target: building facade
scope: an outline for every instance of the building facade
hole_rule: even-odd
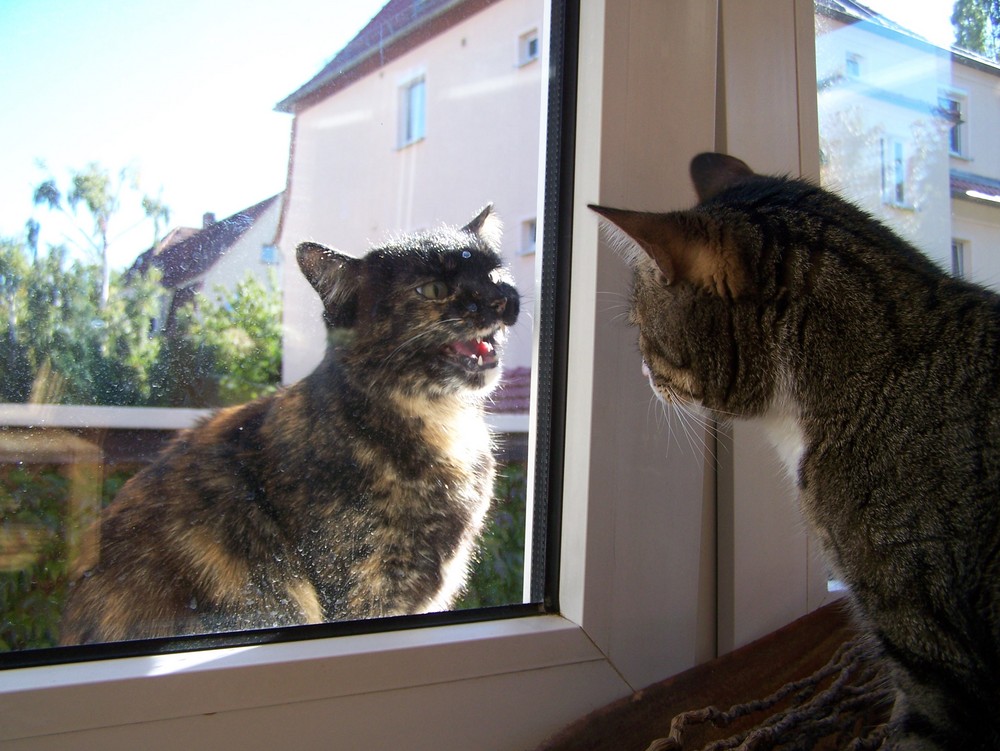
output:
[[[1000,153],[995,146],[1000,135],[1000,65],[965,51],[941,48],[857,3],[846,0],[818,0],[816,20],[817,71],[822,181],[825,186],[840,192],[901,233],[941,265],[957,275],[1000,288]]]
[[[538,0],[449,0],[391,0],[323,70],[277,106],[294,116],[287,196],[277,242],[288,258],[300,241],[313,240],[352,255],[362,255],[370,246],[398,234],[449,224],[464,225],[490,202],[504,223],[503,253],[512,270],[523,301],[523,313],[510,337],[504,364],[507,372],[530,367],[532,341],[530,312],[533,299],[542,70],[539,60],[543,4]],[[285,300],[284,382],[293,382],[308,373],[321,358],[325,342],[318,301],[294,264],[286,264],[283,284]]]

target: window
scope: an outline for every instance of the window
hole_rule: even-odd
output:
[[[535,253],[536,245],[537,222],[534,218],[521,223],[521,242],[519,252],[522,255],[527,255]]]
[[[951,270],[954,276],[958,278],[965,278],[967,274],[966,269],[972,265],[968,263],[969,249],[969,245],[967,241],[957,239],[953,239],[951,245]]]
[[[854,53],[848,53],[845,62],[845,73],[848,78],[856,79],[861,77],[862,71],[862,60],[861,56]]]
[[[399,616],[417,626],[539,614],[556,598],[546,572],[549,487],[541,485],[535,502],[533,457],[548,465],[553,407],[552,348],[534,352],[535,325],[555,336],[556,278],[535,290],[535,266],[555,265],[555,251],[535,254],[534,219],[529,238],[516,219],[539,212],[539,137],[546,129],[542,67],[517,72],[517,87],[494,87],[511,74],[509,41],[529,24],[536,29],[528,53],[538,56],[538,31],[547,4],[541,0],[505,0],[494,5],[475,2],[415,4],[400,15],[396,4],[367,0],[351,32],[331,50],[329,37],[303,21],[321,4],[305,0],[280,20],[256,18],[253,33],[268,39],[271,21],[295,30],[312,57],[333,57],[289,89],[277,108],[253,86],[238,94],[252,103],[238,120],[217,97],[206,101],[206,126],[228,121],[230,130],[209,139],[221,149],[233,141],[236,167],[214,153],[209,167],[197,158],[198,139],[187,145],[191,153],[159,153],[176,139],[142,138],[143,155],[179,182],[200,162],[201,180],[183,182],[182,192],[212,191],[193,200],[166,184],[155,201],[138,188],[140,171],[104,169],[117,153],[103,138],[79,164],[95,163],[79,175],[71,163],[41,174],[33,240],[13,239],[27,218],[0,218],[12,239],[0,245],[0,360],[4,369],[0,413],[0,667],[131,654],[143,631],[108,636],[59,652],[68,629],[64,606],[75,581],[98,565],[107,536],[89,525],[122,497],[119,490],[161,453],[178,431],[210,418],[213,409],[270,400],[314,371],[326,354],[323,302],[295,262],[298,243],[315,239],[354,257],[403,234],[468,223],[490,201],[510,229],[495,242],[525,304],[503,350],[503,374],[484,409],[490,437],[462,436],[498,463],[488,518],[473,548],[459,597],[415,607]],[[154,651],[177,651],[399,627],[383,612],[337,617],[287,591],[277,603],[296,602],[304,617],[218,625],[205,620],[192,629],[208,641],[191,642],[186,627],[164,626]],[[490,366],[500,345],[479,332],[469,340],[430,348],[457,361],[472,348],[486,379],[502,369]],[[425,138],[428,78],[441,83],[442,138],[432,149],[395,151]],[[144,230],[94,254],[89,224],[65,231],[75,212],[88,221],[125,230],[132,220]],[[60,153],[77,145],[52,132],[24,149]],[[106,202],[94,210],[72,190],[82,184],[98,186]],[[145,519],[169,518],[156,494],[144,506]],[[183,599],[192,613],[213,607],[192,589]],[[26,19],[42,33],[54,33],[50,18],[42,11]],[[204,212],[205,204],[241,207],[223,219]],[[176,68],[148,71],[162,86],[172,86]],[[220,50],[211,45],[188,51],[211,61]],[[195,482],[192,469],[174,478],[183,487]],[[235,474],[219,471],[220,485],[236,486]],[[279,138],[261,136],[257,114]],[[59,247],[63,237],[87,237],[82,244]],[[125,106],[117,114],[142,121],[141,115]],[[105,258],[109,269],[106,296],[101,295]],[[185,212],[164,205],[176,195]],[[437,551],[422,549],[419,560],[432,560]],[[461,47],[466,61],[457,66],[454,49]],[[167,170],[176,159],[187,166],[178,172]],[[130,610],[138,609],[140,597],[132,592]],[[563,200],[552,192],[550,213]],[[543,298],[546,313],[530,309]],[[271,181],[257,180],[269,168]]]
[[[532,487],[549,487],[564,506],[554,544],[532,549],[528,567],[554,561],[559,576],[547,615],[443,624],[432,616],[415,628],[282,643],[284,632],[268,635],[279,643],[236,642],[232,647],[0,672],[5,721],[0,724],[0,741],[57,737],[64,743],[118,750],[154,737],[193,737],[220,746],[275,737],[290,746],[363,744],[367,747],[470,748],[487,735],[503,747],[532,748],[586,712],[768,632],[813,608],[825,595],[823,572],[815,572],[786,487],[772,476],[774,462],[757,433],[743,425],[720,435],[719,464],[675,442],[649,416],[649,389],[640,376],[633,333],[620,320],[629,275],[602,241],[586,201],[627,202],[641,195],[646,205],[666,208],[690,205],[686,168],[690,155],[722,145],[757,166],[777,172],[818,174],[812,62],[800,54],[812,48],[813,4],[797,0],[726,4],[725,15],[704,0],[626,1],[604,4],[554,2],[544,10],[542,63],[521,72],[544,70],[547,102],[579,114],[546,134],[546,169],[537,211],[514,204],[516,193],[493,199],[511,227],[504,239],[518,245],[516,217],[538,216],[538,252],[521,260],[569,300],[532,296],[536,328],[524,340],[525,349],[554,353],[555,365],[531,382],[540,396],[532,408],[554,405],[551,437],[533,431],[530,440],[553,454],[533,465]],[[358,88],[343,87],[344,110],[324,110],[313,90],[302,93],[316,119],[296,144],[302,158],[292,182],[341,181],[367,206],[365,184],[375,170],[339,140],[354,128],[384,153],[397,145],[397,79],[387,74],[381,105],[348,100]],[[391,183],[394,217],[377,219],[338,201],[317,201],[318,236],[331,236],[350,219],[361,237],[446,220],[421,209],[426,182],[408,171],[430,148],[398,156]],[[866,166],[879,201],[878,135]],[[437,93],[460,100],[468,90],[438,85],[437,70],[428,69]],[[568,336],[554,335],[538,317],[569,320]],[[291,233],[306,226],[301,203],[284,220]],[[498,42],[509,75],[512,33]],[[309,363],[287,356],[282,367],[303,372]],[[481,144],[461,159],[465,170],[486,148]],[[472,199],[460,184],[449,202]],[[488,92],[495,99],[505,91],[501,77]],[[331,171],[328,159],[358,160]],[[684,118],[675,116],[673,102],[686,101]],[[587,55],[580,55],[575,34],[587,40]],[[318,136],[323,130],[339,135],[334,145]],[[782,545],[760,546],[759,539],[779,539]],[[570,60],[579,70],[549,64]]]
[[[279,260],[279,254],[278,247],[273,244],[267,244],[262,246],[260,259],[262,263],[270,265],[278,264]]]
[[[401,148],[421,140],[425,137],[426,129],[426,81],[422,78],[418,78],[402,86],[400,90],[400,125],[399,144]]]
[[[901,140],[893,138],[885,138],[882,143],[882,190],[883,202],[900,207],[905,205],[908,197],[907,186],[907,164],[905,156],[905,147]]]
[[[966,156],[966,150],[964,133],[966,128],[966,112],[967,106],[965,97],[950,92],[938,97],[938,104],[942,117],[947,121],[947,140],[949,154],[953,156]]]
[[[523,66],[538,59],[540,52],[538,29],[534,29],[519,36],[518,41],[518,65]]]

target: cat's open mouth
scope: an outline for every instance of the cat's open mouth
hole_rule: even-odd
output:
[[[492,337],[478,338],[459,341],[447,345],[444,349],[445,354],[467,370],[475,372],[495,368],[498,364],[498,359]]]

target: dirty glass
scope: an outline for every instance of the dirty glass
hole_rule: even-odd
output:
[[[531,383],[549,365],[534,362],[536,275],[546,251],[537,237],[545,43],[542,0],[315,3],[297,0],[278,6],[112,3],[95,12],[81,6],[54,16],[46,5],[8,4],[0,11],[0,49],[3,99],[22,103],[0,125],[6,153],[0,221],[0,657],[22,665],[25,653],[49,661],[89,654],[60,645],[247,630],[278,639],[320,634],[319,624],[375,618],[379,623],[444,610],[489,618],[543,599],[538,564],[532,572],[532,516],[528,438],[538,419]],[[358,364],[347,387],[330,362],[347,356],[361,320],[386,333],[366,351],[381,370],[361,389]],[[73,626],[67,624],[66,599],[96,577],[107,580]],[[149,628],[119,627],[138,608],[160,623]],[[400,262],[354,263],[375,245]],[[428,315],[450,332],[448,342],[418,327]],[[373,429],[373,402],[395,404]],[[317,371],[298,397],[271,406]],[[145,500],[125,507],[122,493]],[[420,246],[406,262],[400,248]]]

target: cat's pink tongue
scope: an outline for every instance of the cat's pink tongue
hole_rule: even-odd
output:
[[[495,367],[498,363],[494,348],[491,342],[478,339],[457,342],[452,345],[452,349],[461,356],[469,358],[477,363],[480,368],[490,368]]]
[[[485,357],[493,353],[493,347],[489,342],[481,340],[470,340],[455,343],[454,348],[458,353],[472,358]]]

